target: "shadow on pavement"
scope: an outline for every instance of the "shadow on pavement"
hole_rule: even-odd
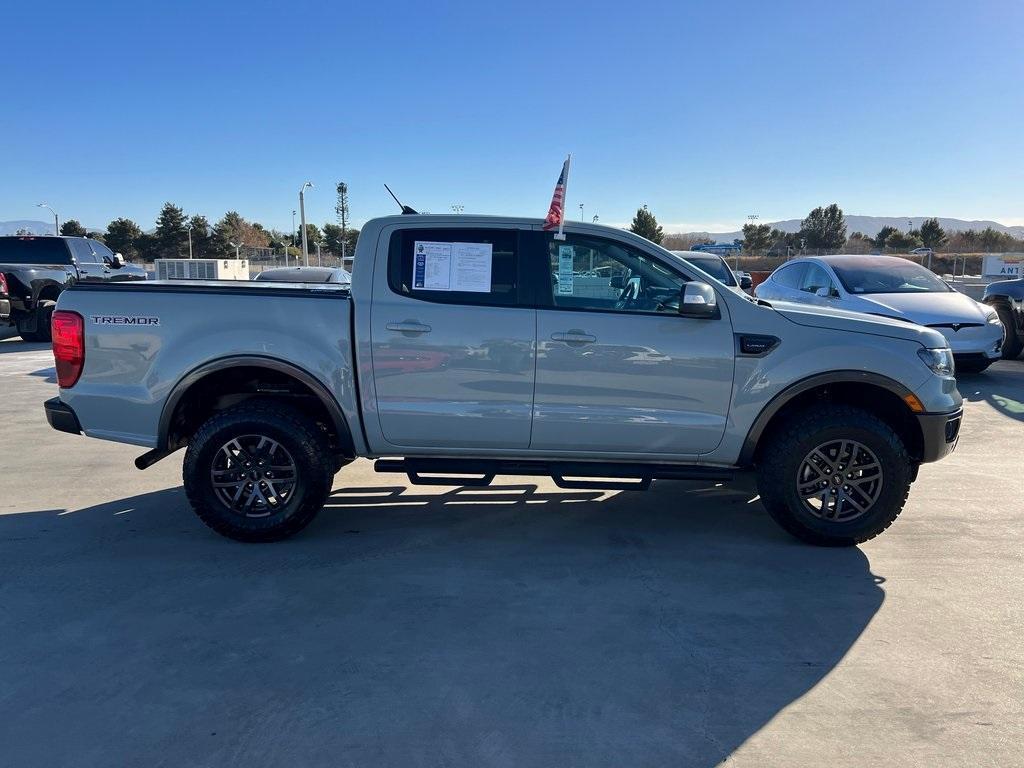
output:
[[[311,527],[287,543],[243,546],[211,534],[194,519],[179,487],[70,512],[50,510],[0,516],[0,664],[0,740],[11,764],[395,765],[548,766],[716,765],[778,713],[821,681],[842,659],[883,603],[883,592],[862,551],[807,548],[780,533],[748,492],[697,483],[659,482],[646,494],[538,490],[532,483],[434,493],[388,485],[337,490]]]
[[[974,402],[986,402],[997,412],[1003,415],[1024,422],[1024,360],[1006,360],[997,363],[982,374],[957,374],[957,386],[964,400]]]
[[[0,338],[0,354],[6,354],[22,352],[43,351],[47,351],[51,350],[52,346],[50,342],[26,342],[17,337],[11,337],[6,339]]]

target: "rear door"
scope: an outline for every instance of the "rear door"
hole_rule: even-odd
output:
[[[376,412],[383,440],[394,447],[437,449],[525,449],[529,446],[534,385],[536,309],[521,304],[520,230],[510,227],[447,227],[385,230],[380,248],[387,250],[387,258],[375,265],[370,313],[372,370]]]
[[[691,457],[713,450],[723,438],[731,396],[734,362],[734,335],[724,302],[718,301],[723,316],[715,319],[686,318],[677,313],[680,288],[688,278],[672,264],[634,246],[604,237],[567,234],[565,242],[546,234],[536,267],[548,291],[537,317],[538,355],[531,450]]]

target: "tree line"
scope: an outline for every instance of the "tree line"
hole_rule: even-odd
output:
[[[189,232],[190,228],[193,258],[234,258],[237,245],[244,249],[262,248],[287,249],[290,256],[300,256],[301,229],[288,233],[266,228],[258,222],[249,221],[236,211],[229,211],[217,222],[211,226],[207,218],[199,214],[187,215],[180,206],[167,201],[162,208],[151,232],[145,232],[133,219],[117,218],[110,222],[104,232],[87,231],[75,218],[65,221],[60,228],[60,235],[92,237],[101,240],[112,250],[120,253],[129,261],[150,261],[160,258],[185,258],[189,256]],[[349,215],[348,188],[344,181],[336,185],[337,200],[335,208],[338,223],[326,223],[321,227],[307,222],[306,233],[310,253],[315,253],[315,244],[319,242],[325,252],[339,256],[343,253],[352,256],[360,230],[351,227]]]
[[[749,255],[784,256],[803,252],[890,253],[906,253],[917,248],[926,247],[936,252],[963,253],[991,253],[1024,251],[1024,239],[989,227],[982,230],[966,230],[947,233],[935,217],[926,219],[919,228],[903,231],[893,226],[884,226],[873,238],[856,231],[848,236],[845,215],[837,203],[814,208],[803,220],[798,232],[784,232],[767,224],[747,223],[742,230],[742,237],[733,242]],[[654,215],[645,206],[638,210],[629,229],[653,242],[674,250],[687,250],[697,245],[715,243],[713,239],[702,233],[673,234],[665,235]]]

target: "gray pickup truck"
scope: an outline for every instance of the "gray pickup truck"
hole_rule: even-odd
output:
[[[52,324],[60,394],[44,406],[55,429],[146,447],[135,464],[142,469],[184,446],[184,488],[197,515],[218,533],[244,541],[279,540],[305,527],[323,506],[339,469],[359,456],[375,459],[377,471],[405,473],[413,483],[487,485],[497,474],[551,476],[559,486],[641,490],[657,479],[727,480],[743,470],[756,469],[762,504],[785,530],[815,545],[853,545],[884,531],[900,513],[921,463],[938,460],[955,448],[962,414],[950,350],[939,332],[903,322],[817,307],[768,303],[735,293],[681,258],[631,233],[596,225],[570,224],[561,241],[535,220],[470,216],[402,215],[371,220],[360,233],[351,285],[256,282],[153,282],[121,285],[79,284],[61,294]]]

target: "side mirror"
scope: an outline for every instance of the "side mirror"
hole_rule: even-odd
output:
[[[610,287],[618,290],[622,290],[624,286],[623,277],[621,274],[617,274],[610,277]]]
[[[710,285],[697,281],[685,283],[680,292],[680,300],[678,312],[681,316],[696,318],[710,318],[718,316],[717,297]]]
[[[124,267],[126,263],[125,259],[121,253],[115,253],[113,259],[112,263],[115,268],[119,268]]]
[[[740,288],[745,291],[752,289],[752,278],[746,275],[740,276],[739,284]]]

